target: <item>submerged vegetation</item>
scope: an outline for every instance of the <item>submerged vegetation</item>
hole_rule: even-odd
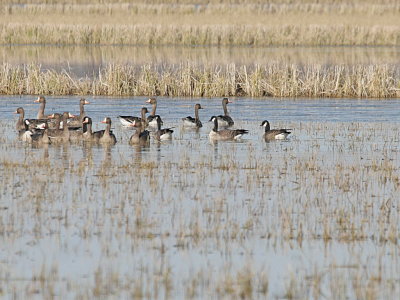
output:
[[[90,95],[125,96],[144,96],[149,95],[168,96],[214,97],[225,96],[244,96],[259,97],[263,96],[282,97],[338,97],[381,98],[400,97],[400,75],[398,67],[385,65],[364,65],[352,66],[336,65],[332,66],[312,65],[300,65],[279,63],[249,67],[232,64],[226,66],[200,67],[188,63],[175,66],[143,65],[138,67],[112,64],[102,69],[92,77],[76,78],[73,73],[64,70],[59,72],[49,69],[42,69],[40,65],[33,64],[20,67],[4,64],[0,68],[0,94]]]
[[[2,17],[0,21],[0,42],[4,44],[51,44],[64,45],[68,44],[145,45],[227,45],[268,46],[373,45],[400,46],[400,3],[395,0],[367,1],[319,1],[315,0],[285,1],[272,0],[268,1],[211,1],[201,4],[190,1],[136,1],[128,3],[113,1],[75,1],[69,4],[62,1],[48,1],[44,4],[39,1],[1,1],[0,8]]]

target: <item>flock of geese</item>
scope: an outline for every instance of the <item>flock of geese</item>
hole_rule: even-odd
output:
[[[118,141],[111,129],[112,122],[110,117],[106,117],[101,123],[107,124],[105,129],[93,132],[92,127],[92,119],[85,114],[84,106],[90,103],[84,99],[80,99],[80,114],[76,116],[68,112],[45,115],[45,109],[46,101],[43,96],[39,96],[34,102],[39,103],[39,111],[36,119],[25,119],[25,113],[23,108],[19,107],[15,113],[19,115],[16,126],[20,138],[27,143],[48,144],[60,142],[79,141],[85,141],[102,144],[114,144]],[[150,130],[153,134],[153,138],[159,141],[168,140],[172,139],[173,132],[172,128],[162,128],[163,122],[161,117],[156,114],[157,102],[156,98],[150,98],[145,102],[152,105],[152,110],[149,116],[145,117],[149,110],[145,107],[141,108],[141,117],[131,116],[117,116],[123,126],[128,127],[132,127],[136,129],[129,140],[129,144],[133,145],[138,144],[147,145],[150,141]],[[224,115],[212,116],[209,121],[213,123],[214,127],[209,134],[210,141],[224,141],[241,139],[240,138],[249,131],[245,129],[228,129],[234,125],[233,119],[228,114],[227,105],[232,102],[227,98],[223,98],[222,104]],[[290,133],[289,129],[271,129],[269,121],[265,120],[260,124],[265,128],[264,138],[268,141],[278,139],[286,139]],[[199,117],[199,110],[203,109],[200,104],[195,104],[195,117],[189,116],[181,119],[184,127],[197,129],[203,127]]]

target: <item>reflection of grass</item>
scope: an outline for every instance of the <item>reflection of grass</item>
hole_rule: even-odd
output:
[[[332,66],[310,65],[305,66],[281,64],[257,65],[250,68],[233,64],[225,66],[203,67],[197,67],[186,63],[179,66],[163,66],[143,65],[139,67],[112,65],[100,70],[98,76],[94,78],[78,78],[66,71],[43,70],[37,65],[29,65],[22,67],[15,67],[4,63],[0,70],[0,93],[5,94],[38,94],[71,95],[75,94],[90,95],[129,96],[127,95],[146,96],[150,95],[210,97],[223,96],[247,96],[258,97],[262,96],[287,97],[370,97],[384,98],[400,96],[400,80],[396,66],[378,65],[354,66]]]
[[[2,15],[0,22],[0,43],[67,44],[138,44],[145,45],[168,44],[191,45],[252,45],[259,46],[282,45],[399,45],[399,15],[400,5],[394,0],[382,1],[378,4],[360,2],[352,3],[345,1],[311,1],[282,4],[279,0],[264,5],[251,1],[241,1],[241,5],[225,3],[211,3],[207,5],[198,5],[182,3],[171,5],[174,1],[165,4],[121,3],[99,4],[94,1],[88,4],[60,4],[1,5]]]

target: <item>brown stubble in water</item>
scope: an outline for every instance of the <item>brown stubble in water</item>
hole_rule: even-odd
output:
[[[398,295],[398,289],[387,289],[397,280],[393,276],[397,263],[395,259],[398,239],[398,210],[396,196],[400,185],[397,156],[399,131],[395,123],[302,123],[290,122],[283,125],[296,129],[290,141],[266,143],[259,137],[240,143],[209,144],[207,140],[192,141],[189,148],[183,139],[159,145],[161,157],[157,155],[156,146],[153,142],[148,153],[142,151],[140,161],[132,160],[131,149],[122,142],[113,148],[91,147],[85,159],[81,145],[51,146],[46,149],[34,149],[16,140],[14,135],[5,136],[1,148],[1,234],[6,250],[14,251],[10,260],[4,260],[5,268],[1,275],[10,279],[2,289],[5,295],[14,290],[20,295],[30,296],[36,294],[45,297],[60,293],[84,297],[103,296],[168,297],[206,297],[212,295],[233,298],[263,298],[267,295],[277,295],[288,298],[307,297],[309,290],[317,298],[327,295],[337,299],[346,296],[372,299]],[[281,289],[272,283],[277,271],[267,256],[287,252],[294,248],[307,257],[305,262],[283,272]],[[59,252],[90,262],[84,275],[70,276],[77,271],[68,271],[58,256]],[[11,267],[16,258],[34,260],[32,271],[23,281],[14,280],[21,277],[20,269]],[[320,262],[311,259],[315,246],[326,252]],[[43,246],[50,260],[33,253]],[[258,123],[248,122],[247,126],[254,132],[260,129]],[[344,261],[333,253],[338,249],[344,254]],[[367,267],[364,255],[373,257]],[[27,244],[20,245],[16,242],[27,240]]]

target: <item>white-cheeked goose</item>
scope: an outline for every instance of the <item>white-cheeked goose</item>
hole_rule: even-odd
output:
[[[270,129],[270,123],[266,120],[265,120],[259,125],[265,127],[265,131],[264,136],[265,140],[280,140],[288,138],[286,137],[292,132],[288,131],[291,129]]]
[[[236,129],[232,130],[228,129],[224,129],[219,131],[218,128],[219,123],[218,122],[218,117],[215,116],[211,117],[211,120],[214,124],[214,128],[210,131],[209,136],[210,139],[215,141],[220,140],[220,141],[235,140],[240,139],[243,135],[248,133],[248,130],[242,129]]]

